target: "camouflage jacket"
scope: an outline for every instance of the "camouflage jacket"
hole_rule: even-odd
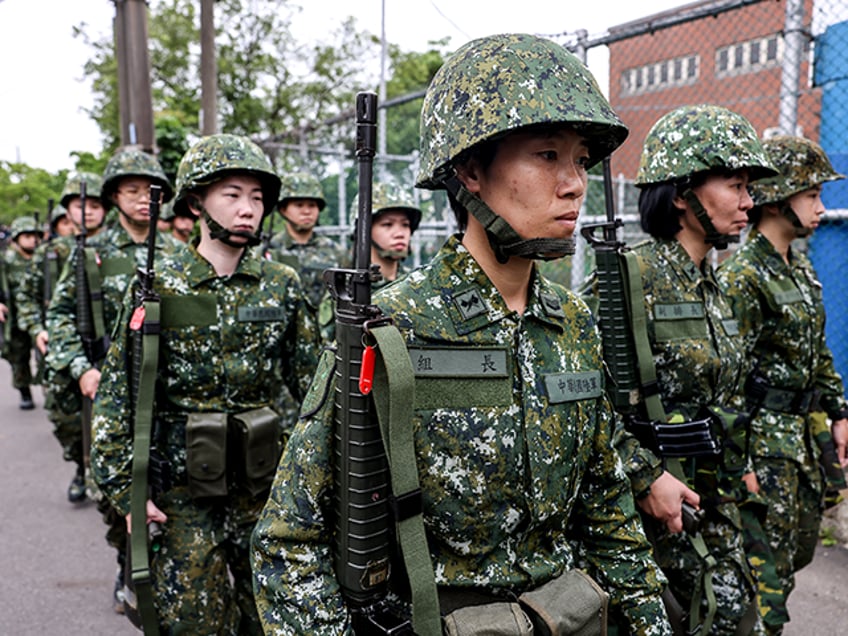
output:
[[[73,248],[73,237],[57,237],[38,246],[22,279],[16,295],[18,328],[29,333],[33,340],[40,331],[46,330],[46,311],[51,296],[65,263]],[[50,285],[46,290],[45,284]]]
[[[437,585],[520,590],[540,585],[578,564],[578,554],[586,557],[590,574],[610,593],[612,607],[625,616],[632,634],[669,634],[670,630],[659,595],[664,580],[651,557],[620,461],[611,446],[612,414],[605,396],[598,331],[585,305],[570,292],[536,275],[525,314],[511,312],[477,263],[454,236],[429,264],[376,293],[374,302],[394,318],[410,349],[417,375],[413,427],[426,526]],[[326,352],[302,411],[316,413],[299,421],[281,460],[271,494],[253,536],[253,566],[258,610],[267,634],[336,634],[348,631],[347,614],[332,569],[332,399],[324,399],[334,362]],[[450,377],[433,376],[447,353],[454,370]],[[488,371],[497,378],[479,380]]]
[[[633,247],[639,261],[648,334],[662,402],[668,417],[677,412],[686,420],[697,418],[702,406],[713,405],[743,409],[742,387],[745,375],[745,361],[737,324],[727,301],[722,295],[712,269],[706,264],[700,270],[677,240],[651,240]],[[636,494],[644,492],[656,477],[660,461],[651,451],[619,432],[617,443]],[[715,484],[691,483],[703,495],[716,496]],[[695,475],[696,462],[690,461],[683,464],[687,475]],[[720,497],[731,496],[729,484],[725,484],[726,490]],[[701,469],[704,462],[698,462],[697,466]],[[751,467],[747,455],[744,460]]]
[[[2,256],[5,268],[5,276],[7,288],[3,293],[6,295],[5,302],[9,311],[9,316],[13,328],[19,329],[17,321],[18,310],[17,299],[22,280],[27,270],[32,262],[32,259],[26,259],[15,249],[13,245],[9,245]]]
[[[154,445],[170,465],[173,479],[185,478],[186,452],[185,414],[192,412],[222,412],[235,414],[273,404],[283,384],[299,402],[309,386],[317,361],[316,329],[305,303],[297,275],[288,267],[247,254],[231,276],[218,276],[211,265],[191,246],[162,260],[154,277],[154,290],[161,297],[161,325],[155,411],[159,429]],[[123,313],[118,321],[113,344],[104,362],[92,423],[92,469],[100,488],[122,514],[129,512],[133,442],[132,431],[133,417],[128,376],[131,349],[129,323],[137,278],[126,293]]]
[[[319,305],[326,289],[322,278],[323,270],[332,267],[349,267],[351,258],[342,247],[328,237],[317,234],[313,234],[309,241],[303,244],[295,241],[285,229],[272,237],[270,255],[272,260],[284,263],[295,269],[299,274],[311,308],[317,313]]]
[[[737,316],[748,354],[760,375],[772,386],[780,389],[799,390],[818,389],[821,393],[820,403],[823,410],[833,419],[847,416],[842,379],[835,369],[832,354],[825,341],[825,313],[821,285],[807,256],[799,251],[790,249],[788,265],[767,238],[753,229],[746,243],[722,264],[719,270],[719,278]],[[752,424],[752,451],[754,455],[790,458],[804,463],[805,452],[806,416],[761,407]]]
[[[84,345],[77,326],[77,298],[76,263],[83,255],[76,244],[56,285],[47,314],[47,328],[50,343],[46,360],[49,368],[54,371],[68,371],[73,379],[78,380],[83,374],[94,366],[87,358]],[[126,290],[138,267],[146,265],[147,247],[146,242],[135,243],[120,223],[116,222],[86,241],[86,248],[94,248],[101,280],[102,294],[103,322],[106,336],[110,335],[120,311]],[[156,233],[156,261],[172,251],[184,249],[184,245],[169,235]]]

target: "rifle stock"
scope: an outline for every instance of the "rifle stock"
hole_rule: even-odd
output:
[[[373,93],[359,93],[356,99],[356,154],[359,172],[358,217],[356,227],[353,269],[328,269],[323,276],[336,303],[336,384],[334,416],[334,434],[335,534],[334,567],[356,634],[412,634],[409,621],[396,615],[385,605],[390,573],[390,546],[392,521],[387,503],[390,492],[390,474],[384,446],[363,370],[363,357],[373,354],[367,345],[369,328],[388,321],[371,302],[372,273],[370,264],[372,172],[375,151],[377,99]]]

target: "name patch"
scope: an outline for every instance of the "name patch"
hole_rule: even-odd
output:
[[[409,352],[415,376],[438,377],[508,377],[509,371],[506,350],[497,348],[410,348]]]
[[[240,322],[261,322],[280,321],[284,319],[285,315],[285,307],[239,307],[237,313],[237,320]]]
[[[599,398],[603,391],[601,371],[593,371],[574,373],[551,374],[545,376],[545,383],[550,403],[558,403]]]
[[[654,316],[655,320],[670,320],[700,318],[704,318],[705,314],[703,304],[695,302],[689,303],[659,304],[654,305]]]

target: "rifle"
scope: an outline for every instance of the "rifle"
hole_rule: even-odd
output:
[[[94,364],[94,359],[92,345],[94,338],[94,322],[86,266],[86,196],[87,184],[83,179],[80,184],[80,193],[81,215],[80,231],[76,238],[76,254],[75,269],[77,322],[77,331],[82,341],[86,356],[90,363]],[[82,396],[81,422],[84,466],[87,473],[90,469],[91,426],[92,414],[92,399],[86,396]]]
[[[160,208],[161,185],[150,185],[150,216],[145,267],[138,267],[138,285],[134,293],[134,308],[130,322],[131,358],[129,385],[133,414],[133,438],[132,483],[130,509],[131,513],[131,526],[128,541],[127,559],[124,574],[124,609],[129,620],[148,635],[159,635],[159,624],[154,605],[149,565],[149,551],[158,551],[162,530],[156,522],[146,523],[146,501],[152,495],[149,486],[149,471],[155,462],[151,457],[151,446],[156,378],[158,368],[160,299],[153,287],[156,231]]]
[[[370,264],[372,178],[376,139],[377,97],[372,93],[358,93],[356,100],[356,155],[359,172],[358,213],[352,269],[331,268],[325,271],[324,279],[336,303],[336,383],[334,417],[335,462],[334,467],[335,533],[334,566],[338,582],[350,613],[354,634],[413,634],[409,620],[397,615],[386,604],[390,572],[391,517],[388,503],[390,496],[390,473],[384,444],[370,393],[375,353],[371,334],[370,330],[390,322],[371,301],[371,281],[378,275],[379,267]]]
[[[614,408],[622,417],[628,427],[638,422],[650,430],[655,442],[664,431],[673,445],[673,426],[664,426],[667,420],[660,398],[651,351],[643,348],[648,346],[646,333],[637,335],[634,330],[644,326],[644,318],[639,312],[642,307],[642,289],[634,279],[638,273],[638,266],[624,243],[617,240],[617,230],[623,223],[615,214],[609,156],[602,162],[606,221],[586,225],[580,230],[583,236],[592,247],[595,253],[598,294],[598,318],[602,339],[603,355],[611,376],[612,386],[607,391]],[[667,587],[662,595],[675,635],[688,633],[686,625],[690,618]],[[694,545],[701,540],[699,532],[705,513],[683,501],[682,508],[684,528]],[[655,544],[654,520],[643,514],[643,525],[650,542]],[[691,422],[692,436],[697,435],[709,422]],[[594,235],[599,229],[604,233],[602,239]],[[702,627],[690,624],[688,630]],[[638,341],[643,350],[636,348]]]

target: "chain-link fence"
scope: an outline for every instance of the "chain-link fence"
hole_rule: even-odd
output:
[[[612,159],[613,189],[618,216],[625,221],[620,238],[630,244],[643,239],[638,220],[636,188],[632,186],[645,136],[653,124],[665,113],[681,105],[708,102],[722,105],[745,115],[763,138],[779,133],[803,135],[822,144],[838,171],[848,174],[848,4],[843,0],[701,0],[623,24],[612,24],[598,36],[580,30],[551,36],[585,60],[598,79],[608,78],[607,94],[614,109],[629,127],[631,134]],[[848,288],[848,278],[842,274],[848,260],[844,246],[848,241],[848,182],[825,183],[823,198],[829,211],[813,238],[797,247],[808,251],[823,283],[828,320],[827,337],[842,376],[848,377]],[[351,220],[349,204],[356,187],[357,172],[351,144],[336,148],[320,148],[304,133],[300,145],[270,144],[270,151],[277,157],[293,156],[298,164],[309,167],[322,178],[328,201],[320,231],[349,241]],[[417,151],[412,147],[406,156],[377,155],[375,169],[376,179],[392,181],[410,189],[425,218],[413,241],[412,266],[424,263],[455,228],[445,195],[413,189],[417,168]],[[577,252],[572,258],[541,265],[547,275],[568,286],[576,287],[593,268],[593,254],[584,239],[577,237]],[[601,177],[592,175],[580,223],[596,222],[603,219],[604,201]],[[392,104],[420,104],[423,92],[381,104],[381,131],[392,124]]]

